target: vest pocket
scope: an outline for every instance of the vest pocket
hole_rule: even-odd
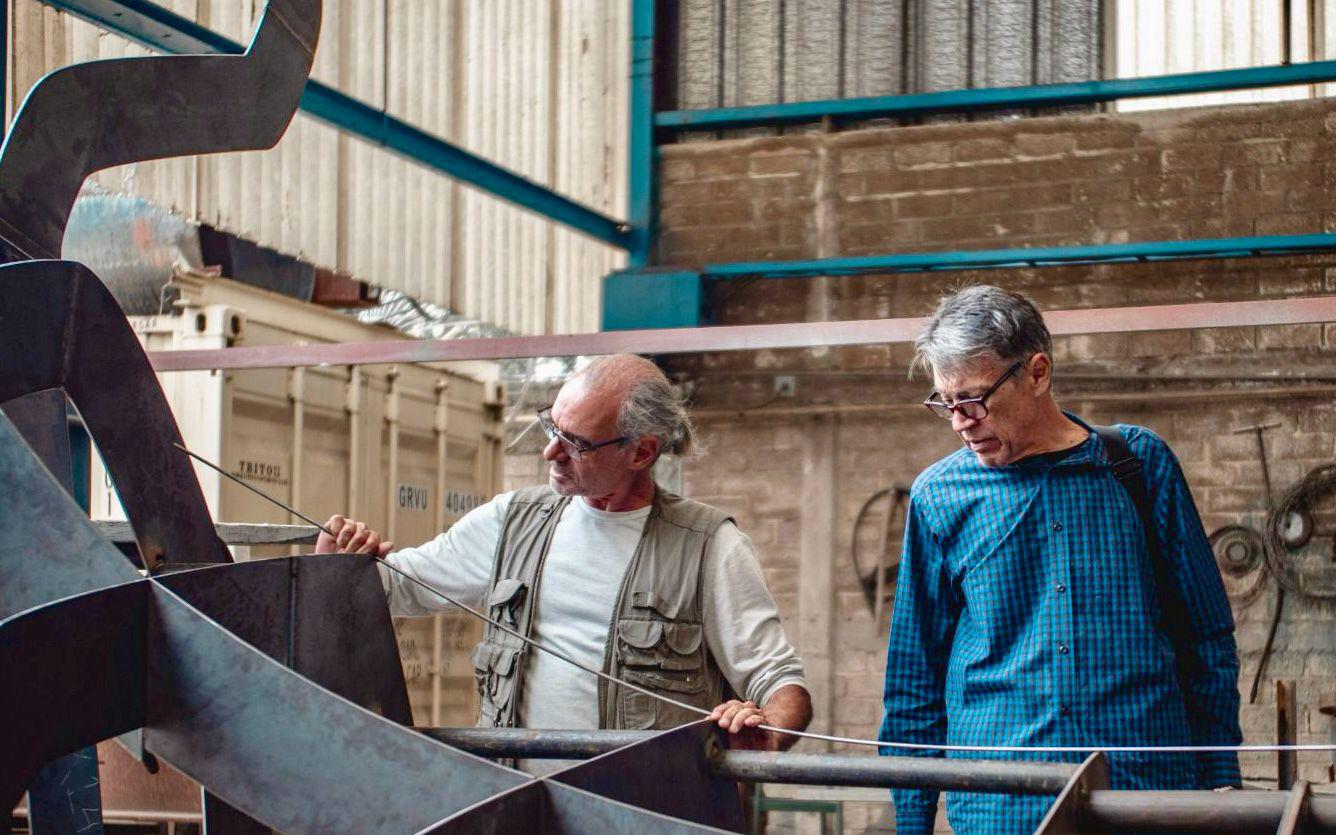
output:
[[[510,714],[510,709],[516,687],[516,665],[521,649],[517,647],[505,646],[484,641],[478,644],[473,651],[470,658],[474,668],[475,681],[480,698],[480,725],[500,725]]]
[[[703,629],[701,623],[690,623],[622,618],[618,622],[618,659],[625,679],[650,689],[681,693],[701,693],[706,687],[703,655],[700,651],[703,638]]]

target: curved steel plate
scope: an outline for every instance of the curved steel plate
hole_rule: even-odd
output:
[[[209,567],[160,576],[158,581],[238,637],[275,660],[350,701],[403,725],[412,724],[411,709],[393,628],[379,576],[371,559],[363,555],[338,554],[300,556]]]
[[[645,741],[624,747],[549,775],[546,780],[581,789],[644,809],[709,826],[738,831],[745,829],[737,783],[715,776],[709,764],[709,751],[718,744],[719,729],[708,720],[701,720],[656,735]]]
[[[444,746],[342,699],[263,655],[207,618],[155,579],[149,614],[149,690],[144,740],[151,750],[237,808],[272,827],[288,833],[332,833],[415,832],[455,812],[526,781],[526,776]]]
[[[134,333],[109,292],[88,269],[71,261],[34,261],[0,266],[0,356],[23,357],[23,362],[8,362],[0,370],[0,403],[41,390],[60,387],[69,394],[102,453],[136,533],[144,563],[153,569],[165,558],[185,562],[231,562],[230,554],[218,540],[193,468],[185,455],[171,445],[182,440],[169,406]]]
[[[193,154],[270,148],[282,137],[298,105],[311,66],[321,22],[321,0],[270,0],[245,56],[180,56],[118,59],[77,64],[51,72],[33,87],[17,114],[0,153],[0,236],[32,258],[58,258],[71,207],[85,178],[93,172],[119,164]]]
[[[13,809],[32,780],[53,759],[143,725],[145,710],[147,580],[140,580],[60,600],[0,621],[0,680],[5,682],[0,722],[0,809]]]
[[[0,414],[0,491],[0,520],[4,520],[5,536],[0,538],[0,619],[49,602],[138,579],[138,574],[113,545],[101,537],[80,509],[33,454],[4,415]]]

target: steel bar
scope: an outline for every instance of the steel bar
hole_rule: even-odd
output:
[[[970,759],[825,755],[722,750],[717,753],[713,767],[716,774],[734,780],[809,785],[834,785],[889,788],[916,787],[952,791],[1006,792],[1057,795],[1076,771],[1076,764]],[[651,731],[498,729],[490,728],[417,728],[419,732],[459,749],[489,758],[572,759],[592,757],[645,741],[656,734]]]
[[[1291,800],[1290,794],[1285,792],[1239,790],[1222,793],[1207,791],[1149,791],[1097,790],[1091,792],[1085,806],[1085,821],[1107,831],[1142,830],[1189,832],[1252,833],[1275,833]],[[1312,795],[1307,802],[1307,832],[1336,832],[1336,796]]]
[[[888,274],[981,269],[1005,269],[1112,263],[1136,263],[1208,258],[1232,258],[1304,254],[1336,251],[1336,233],[1260,236],[1049,247],[905,253],[792,261],[766,261],[708,264],[699,270],[705,277],[721,279],[745,277],[802,277],[824,275]]]
[[[828,322],[620,331],[573,335],[447,340],[400,340],[296,346],[260,346],[205,350],[150,352],[149,357],[157,372],[217,369],[270,368],[335,365],[359,365],[626,353],[667,354],[913,342],[926,322],[922,317]],[[1336,322],[1335,296],[1248,301],[1051,311],[1044,315],[1052,334],[1059,335]]]
[[[886,757],[826,755],[740,751],[724,751],[715,763],[716,773],[734,780],[805,785],[830,785],[893,788],[917,788],[967,792],[996,792],[1057,795],[1077,769],[1073,764],[931,757],[892,756]]]
[[[631,0],[632,27],[628,119],[629,125],[628,148],[628,217],[631,228],[631,237],[628,252],[628,266],[635,268],[645,266],[649,260],[655,211],[654,142],[654,50],[656,3],[652,0]]]
[[[452,177],[623,250],[630,246],[631,232],[626,223],[613,219],[397,118],[384,111],[311,79],[301,96],[300,109],[338,129],[426,167]],[[147,0],[41,0],[45,3],[158,51],[171,54],[192,53],[238,54],[243,46]]]
[[[214,528],[219,539],[226,545],[279,545],[314,544],[319,533],[318,529],[308,525],[296,525],[257,523],[215,523]],[[124,520],[93,520],[93,525],[102,537],[115,544],[130,544],[135,542],[134,532],[129,522]]]
[[[1317,61],[1295,64],[1133,78],[1014,87],[957,90],[915,94],[661,112],[655,116],[656,127],[677,131],[712,130],[809,122],[829,117],[840,121],[937,113],[1095,104],[1123,99],[1329,82],[1336,79],[1336,61]]]

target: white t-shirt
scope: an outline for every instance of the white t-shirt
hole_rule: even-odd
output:
[[[535,603],[532,638],[596,669],[603,668],[605,646],[618,593],[651,508],[619,513],[597,510],[578,497],[567,505],[555,531]],[[762,705],[779,688],[789,684],[805,685],[801,661],[784,634],[775,602],[768,592],[750,540],[731,523],[724,524],[712,539],[705,557],[702,607],[705,638],[712,656],[734,691]],[[471,512],[444,533],[424,545],[395,552],[387,558],[395,566],[466,605],[481,609],[489,583],[500,533],[513,493],[504,493]],[[597,677],[540,651],[528,653],[517,725],[543,729],[591,729],[599,727]],[[397,616],[423,615],[452,608],[446,602],[399,575],[382,569],[392,613]]]

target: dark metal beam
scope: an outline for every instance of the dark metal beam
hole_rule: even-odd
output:
[[[301,98],[301,109],[339,130],[577,230],[612,246],[625,249],[630,246],[631,230],[628,224],[607,216],[428,133],[379,109],[310,79]],[[41,0],[43,2],[155,50],[171,54],[241,54],[245,47],[147,0]]]
[[[1319,83],[1336,80],[1336,61],[1319,61],[1296,64],[1134,78],[1016,87],[956,90],[931,93],[785,103],[726,108],[668,111],[656,114],[656,127],[678,131],[712,130],[809,122],[828,117],[841,120],[899,117],[934,113],[1097,104],[1121,99]]]
[[[157,372],[194,370],[409,363],[530,357],[604,355],[630,351],[648,355],[913,342],[926,322],[921,318],[894,319],[621,331],[574,335],[448,340],[403,340],[294,346],[260,346],[207,350],[150,352],[149,357]],[[1059,335],[1336,322],[1336,296],[1249,301],[1050,311],[1044,315],[1052,334]]]

